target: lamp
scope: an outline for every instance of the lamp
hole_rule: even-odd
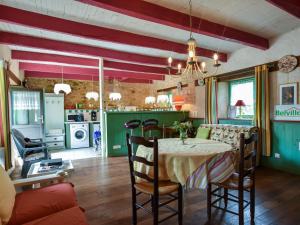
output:
[[[173,104],[174,104],[177,111],[180,111],[182,107],[182,106],[184,103],[184,97],[180,95],[175,95],[177,96],[174,96],[173,100]]]
[[[235,103],[235,107],[241,107],[239,108],[240,114],[239,116],[241,117],[242,113],[242,107],[246,106],[246,105],[243,100],[237,100],[236,105]]]
[[[59,83],[55,84],[54,88],[54,92],[55,94],[59,94],[60,92],[61,91],[66,92],[64,93],[69,94],[71,92],[71,88],[69,84],[65,84],[63,81],[63,66],[62,69],[62,83]]]
[[[168,95],[164,94],[160,94],[162,95],[158,95],[157,98],[157,103],[161,103],[165,104],[169,102],[169,99]]]
[[[156,99],[154,96],[147,96],[145,99],[145,104],[154,104]]]
[[[92,91],[87,92],[85,96],[86,98],[90,100],[91,99],[95,99],[93,100],[97,101],[99,97],[99,94],[93,90],[93,82],[94,84],[93,78],[93,74],[92,77]]]
[[[116,90],[116,86],[119,86],[119,84],[116,84],[115,78],[113,81],[113,91],[109,93],[109,99],[112,101],[119,101],[122,97],[121,93],[117,92]]]

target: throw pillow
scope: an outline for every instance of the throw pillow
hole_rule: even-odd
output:
[[[196,138],[204,139],[208,139],[210,134],[210,130],[212,129],[208,128],[199,127],[197,130]]]

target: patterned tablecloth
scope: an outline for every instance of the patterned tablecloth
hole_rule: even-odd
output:
[[[159,174],[160,180],[170,180],[174,182],[179,182],[189,188],[199,188],[203,189],[206,188],[208,180],[213,181],[220,181],[227,178],[229,176],[234,172],[234,164],[235,154],[231,145],[216,141],[193,138],[187,139],[183,145],[179,138],[171,138],[169,139],[158,139],[159,159]],[[142,146],[139,146],[135,155],[143,157],[150,161],[153,161],[153,149]],[[135,163],[135,169],[140,172],[146,173],[150,176],[153,176],[152,168],[140,163]]]

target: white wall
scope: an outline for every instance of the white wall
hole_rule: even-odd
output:
[[[4,45],[0,44],[0,58],[4,59],[5,61],[9,61],[10,63],[10,70],[21,80],[25,79],[24,78],[24,74],[22,70],[21,72],[19,69],[19,64],[16,60],[12,60],[11,57],[11,51],[7,45]]]

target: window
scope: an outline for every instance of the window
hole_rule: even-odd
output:
[[[254,98],[255,90],[254,92],[255,85],[254,78],[248,78],[246,79],[237,80],[233,81],[230,81],[229,85],[230,107],[229,117],[234,118],[252,119],[254,115],[254,102],[255,102]],[[245,106],[243,107],[237,107],[235,106],[238,100],[242,100],[245,104]]]

